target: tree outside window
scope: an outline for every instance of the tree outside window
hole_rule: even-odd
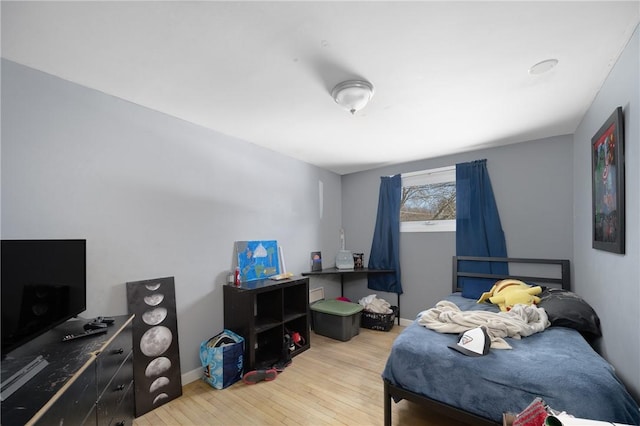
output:
[[[456,194],[455,167],[446,167],[402,175],[403,185],[400,212],[401,232],[430,232],[455,231],[456,207]]]

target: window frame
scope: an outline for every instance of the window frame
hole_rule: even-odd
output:
[[[456,182],[456,165],[400,174],[401,175],[402,183],[402,189],[406,186],[412,186],[425,185],[444,182]],[[456,232],[456,219],[453,220],[418,221],[410,222],[406,222],[400,221],[400,232]]]

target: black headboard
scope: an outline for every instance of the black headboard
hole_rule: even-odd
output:
[[[570,261],[563,259],[544,259],[510,258],[480,257],[467,256],[453,256],[453,271],[452,288],[453,292],[458,292],[462,290],[458,286],[458,277],[470,277],[496,279],[496,281],[508,278],[540,284],[551,284],[560,285],[562,289],[571,290],[570,265]],[[555,277],[542,276],[504,275],[469,272],[462,272],[458,271],[459,261],[505,262],[512,264],[527,264],[550,265],[560,265],[560,274]]]

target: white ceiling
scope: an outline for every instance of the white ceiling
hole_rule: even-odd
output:
[[[462,2],[259,1],[157,2],[14,2],[2,1],[2,57],[290,156],[341,174],[484,147],[502,145],[573,132],[640,21],[640,1]],[[336,105],[329,94],[334,85],[351,77],[367,79],[376,87],[371,104],[354,116]],[[529,76],[528,69],[534,64],[553,57],[560,63],[546,74]]]

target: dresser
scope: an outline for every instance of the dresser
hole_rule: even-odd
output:
[[[64,335],[82,333],[85,321],[71,320],[53,329],[24,346],[9,354],[2,361],[2,377],[9,377],[31,360],[41,356],[48,362],[47,366],[2,403],[1,409],[2,425],[103,425],[120,426],[131,425],[134,417],[132,332],[131,327],[133,316],[116,316],[105,334],[100,334],[62,342]]]

